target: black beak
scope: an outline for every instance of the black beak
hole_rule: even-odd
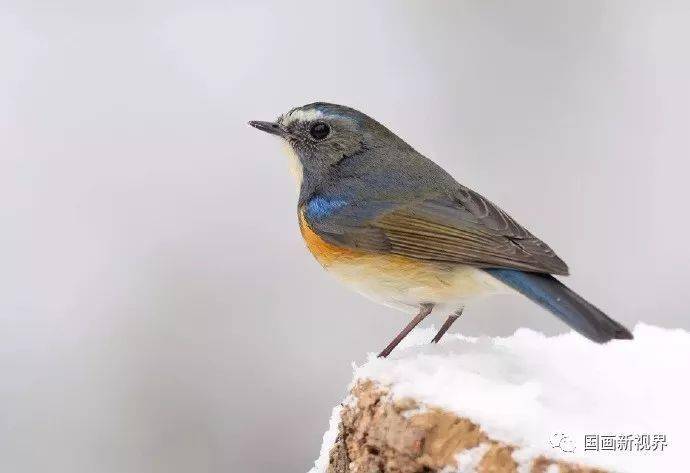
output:
[[[284,132],[283,128],[276,123],[272,122],[258,121],[248,121],[249,125],[262,131],[272,134],[280,136],[284,136]]]

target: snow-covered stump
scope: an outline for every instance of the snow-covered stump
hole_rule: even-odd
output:
[[[470,338],[451,334],[438,345],[428,345],[434,329],[414,331],[389,359],[378,359],[372,354],[364,365],[357,367],[348,397],[335,410],[318,459],[311,473],[373,473],[470,472],[565,473],[690,471],[690,457],[685,454],[690,437],[688,362],[690,358],[690,332],[638,325],[634,331],[635,341],[615,341],[603,346],[594,344],[573,333],[549,338],[524,328],[508,338]]]

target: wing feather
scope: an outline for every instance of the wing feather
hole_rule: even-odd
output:
[[[312,229],[325,239],[333,243],[376,253],[390,253],[428,261],[464,264],[485,268],[496,267],[563,275],[569,274],[567,266],[553,251],[550,247],[533,235],[497,206],[470,189],[460,186],[455,193],[436,193],[408,202],[382,201],[345,206],[336,210],[326,217],[312,218],[307,214],[306,218]]]

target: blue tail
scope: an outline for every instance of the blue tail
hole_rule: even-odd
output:
[[[515,290],[519,292],[555,315],[572,328],[589,339],[598,343],[604,343],[612,339],[633,339],[632,334],[623,326],[609,317],[549,274],[533,273],[510,269],[496,268],[484,269],[494,277]]]

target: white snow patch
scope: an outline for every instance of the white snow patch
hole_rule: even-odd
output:
[[[487,443],[479,444],[478,446],[464,451],[456,455],[457,468],[453,470],[452,468],[446,468],[444,473],[473,473],[479,465],[483,457],[490,447]]]
[[[687,428],[690,424],[688,364],[690,360],[690,333],[679,329],[674,330],[639,324],[634,331],[635,341],[613,341],[604,345],[595,344],[574,333],[551,337],[523,328],[508,338],[471,338],[449,333],[439,345],[428,344],[433,328],[414,331],[388,359],[380,359],[370,353],[366,363],[354,368],[354,381],[369,378],[389,387],[394,398],[411,397],[422,403],[443,408],[478,423],[491,438],[518,446],[512,457],[524,468],[538,455],[625,472],[680,471],[684,469],[685,449],[689,439]],[[665,435],[666,443],[662,452],[659,440],[656,451],[637,451],[634,443],[628,448],[622,442],[615,451],[585,451],[585,435],[622,436],[650,435],[651,440],[658,434]],[[331,419],[331,430],[337,429],[338,419]],[[321,451],[327,457],[332,442]]]
[[[333,408],[331,417],[329,421],[329,429],[324,433],[319,457],[315,462],[313,467],[309,470],[309,473],[324,473],[328,467],[329,461],[329,454],[331,449],[334,444],[338,434],[340,419],[341,405],[339,405]]]

